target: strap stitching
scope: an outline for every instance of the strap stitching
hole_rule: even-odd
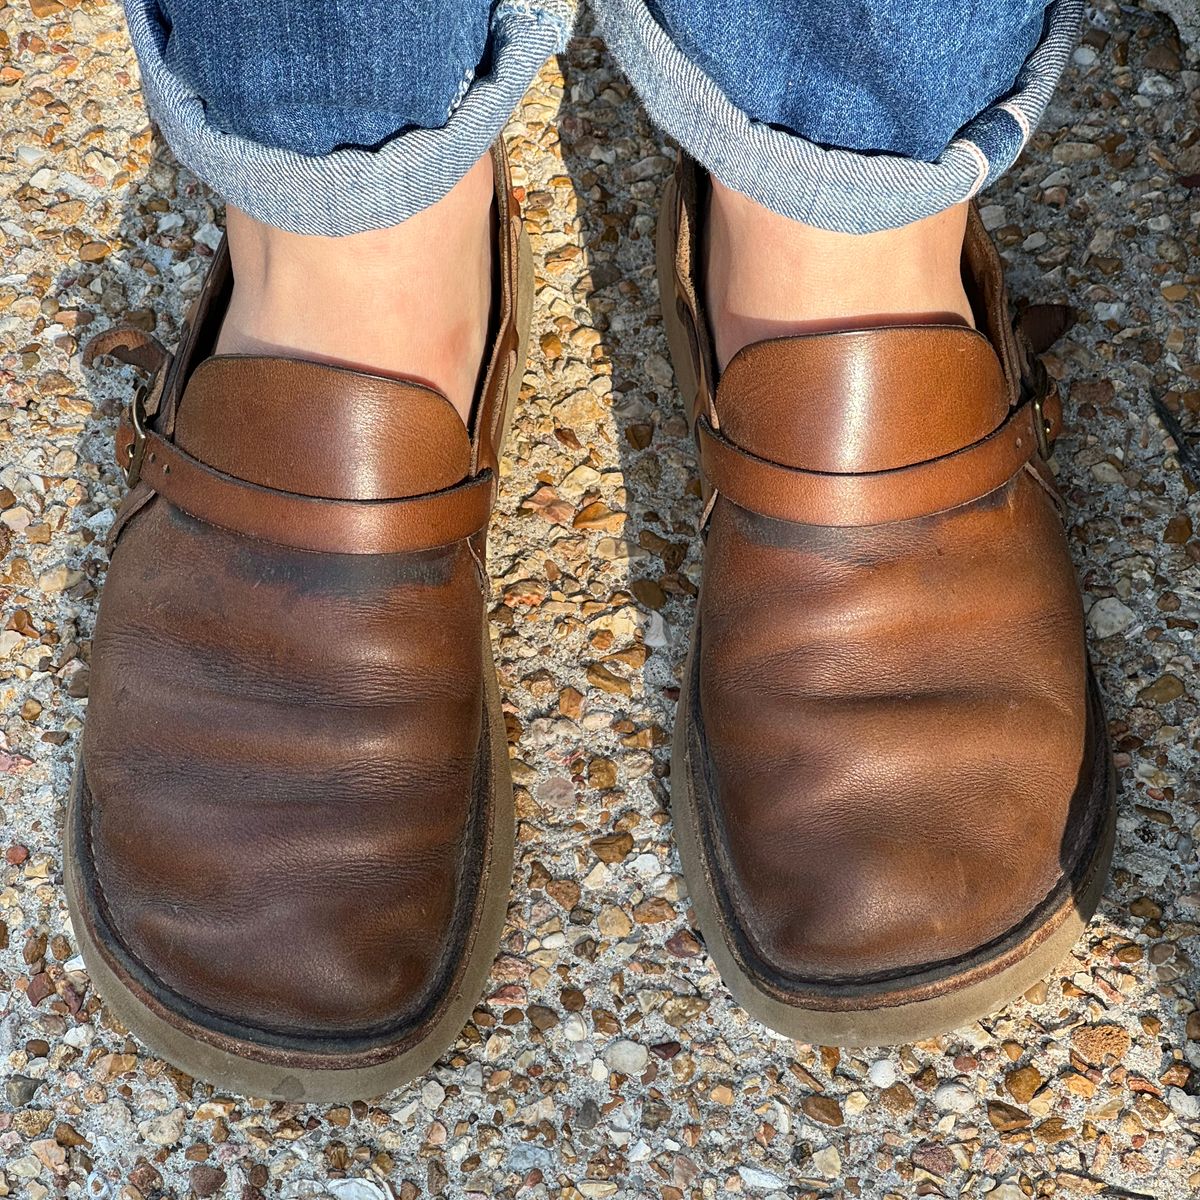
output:
[[[148,467],[157,466],[163,476],[169,477],[169,463],[156,463],[152,455],[172,456],[223,486],[229,486],[248,493],[275,497],[332,515],[355,511],[383,511],[387,506],[410,505],[416,507],[424,502],[446,499],[486,486],[490,492],[494,479],[490,467],[449,488],[414,496],[361,500],[310,496],[253,483],[225,473],[193,457],[151,429],[145,435],[146,454],[139,482],[196,520],[260,541],[266,541],[316,553],[330,553],[335,551],[316,550],[287,541],[283,542],[213,521],[192,512],[186,503],[171,495],[171,487],[164,489],[147,479]],[[481,524],[461,537],[412,548],[412,552],[452,544],[486,527],[490,514],[485,515]],[[129,432],[128,419],[126,415],[122,420],[122,433]]]
[[[950,462],[958,457],[966,455],[999,437],[1019,419],[1032,416],[1032,407],[1028,399],[1012,409],[1001,424],[989,434],[966,446],[937,457],[908,465],[869,472],[846,473],[817,471],[806,468],[790,467],[759,456],[733,442],[720,431],[715,429],[703,413],[697,421],[697,435],[702,444],[704,437],[756,465],[772,471],[784,472],[797,479],[808,478],[832,481],[847,481],[898,478],[913,471]],[[1027,450],[1027,457],[1001,481],[972,497],[918,515],[932,515],[981,500],[1006,484],[1029,463],[1037,448],[1037,439],[1031,434],[1028,447],[1017,446]],[[713,492],[701,518],[701,528],[710,516],[718,494],[718,488],[714,483]],[[901,516],[889,518],[872,524],[885,524],[914,518]],[[736,505],[752,512],[760,512],[731,498],[726,489],[726,498]]]

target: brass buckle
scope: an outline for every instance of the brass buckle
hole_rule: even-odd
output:
[[[129,407],[129,416],[134,436],[129,448],[126,462],[123,471],[127,487],[133,488],[139,480],[144,455],[147,432],[145,403],[147,396],[147,386],[143,384],[137,387]]]
[[[1022,347],[1024,364],[1023,378],[1022,382],[1032,408],[1034,433],[1039,455],[1043,460],[1048,460],[1053,452],[1053,443],[1050,438],[1051,424],[1045,417],[1044,402],[1046,397],[1055,385],[1041,359],[1030,352],[1027,347]]]
[[[1044,403],[1045,391],[1038,390],[1034,394],[1031,401],[1032,405],[1034,430],[1039,455],[1044,461],[1049,459],[1053,451],[1053,444],[1050,438],[1051,424],[1044,416]]]

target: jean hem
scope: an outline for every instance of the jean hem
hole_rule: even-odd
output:
[[[376,148],[346,147],[315,157],[220,131],[209,124],[202,99],[165,65],[165,35],[155,0],[125,0],[127,21],[139,64],[147,107],[176,158],[223,199],[259,221],[299,235],[342,236],[396,225],[442,198],[488,150],[498,136],[547,57],[564,49],[574,17],[574,0],[501,0],[492,17],[492,71],[473,78],[456,99],[445,125],[435,129],[415,128],[400,132]]]
[[[606,0],[596,11],[608,46],[638,92],[652,120],[719,181],[785,217],[830,231],[860,234],[894,228],[928,217],[975,196],[1013,164],[1041,119],[1076,43],[1083,12],[1083,0],[1057,0],[1048,7],[1045,33],[1020,70],[1011,91],[967,122],[938,157],[931,162],[892,153],[872,153],[823,146],[792,132],[755,120],[739,108],[704,70],[686,57],[642,0]]]

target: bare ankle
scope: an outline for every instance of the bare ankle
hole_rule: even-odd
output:
[[[415,380],[442,391],[469,422],[487,334],[492,283],[491,258],[494,189],[490,159],[485,156],[446,197],[398,226],[336,239],[296,235],[263,224],[234,208],[228,211],[228,231],[235,283],[231,302],[216,349],[218,353],[290,355]]]
[[[849,328],[915,322],[960,322],[974,326],[973,314],[963,286],[960,264],[967,211],[966,203],[901,229],[858,235],[832,233],[783,218],[714,180],[706,230],[706,300],[720,369],[744,346],[769,338]]]

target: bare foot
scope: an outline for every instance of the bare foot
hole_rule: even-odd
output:
[[[713,179],[706,234],[706,301],[720,369],[744,346],[769,338],[866,326],[930,321],[975,324],[962,281],[961,260],[968,207],[966,203],[899,229],[860,235],[831,233],[780,216]]]
[[[235,288],[215,352],[222,354],[265,354],[301,357],[419,381],[443,392],[468,424],[481,370],[492,294],[493,176],[490,157],[484,156],[444,198],[399,225],[381,230],[333,238],[291,234],[259,222],[230,207],[227,224]]]

